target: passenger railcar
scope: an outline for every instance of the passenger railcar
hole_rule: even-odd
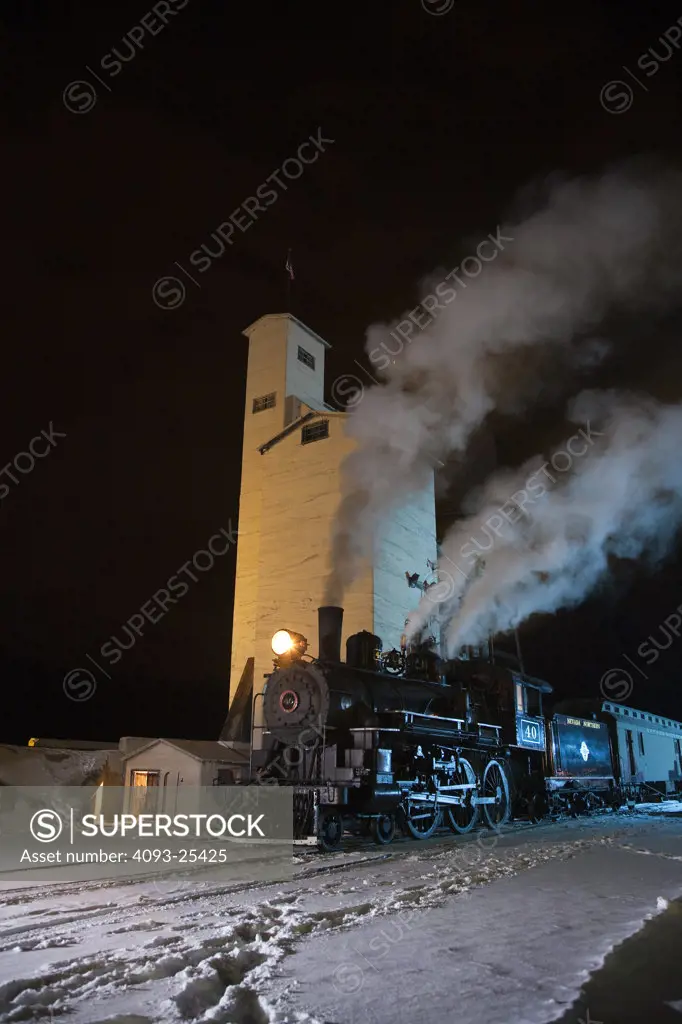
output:
[[[601,703],[600,717],[609,730],[613,751],[614,772],[620,787],[627,796],[638,797],[652,791],[664,795],[676,794],[682,790],[682,722],[608,701]]]

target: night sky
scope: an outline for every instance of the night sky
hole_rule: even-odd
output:
[[[228,4],[214,0],[169,0],[166,27],[144,2],[111,5],[8,0],[2,5],[4,90],[4,293],[1,464],[6,465],[52,424],[53,444],[29,472],[1,476],[2,569],[0,573],[2,705],[0,740],[19,743],[38,735],[117,740],[120,734],[217,736],[227,710],[235,547],[182,596],[104,676],[87,659],[113,634],[217,531],[236,526],[247,346],[241,330],[267,312],[292,312],[332,344],[327,386],[343,373],[361,374],[365,329],[415,306],[420,278],[438,267],[452,267],[504,219],[520,189],[554,174],[595,172],[627,156],[654,153],[679,163],[682,48],[646,80],[637,65],[682,13],[674,4],[443,0]],[[639,676],[624,660],[682,601],[679,557],[651,578],[621,565],[611,584],[580,610],[535,622],[525,631],[527,668],[553,681],[559,693],[598,696],[601,674],[621,665],[635,677],[628,703],[681,717],[682,640]],[[188,257],[318,130],[332,144],[243,230],[203,274],[193,270]],[[677,325],[651,325],[658,342],[639,332],[601,383],[636,384],[674,401],[682,397]],[[513,462],[563,436],[546,407],[522,425],[495,423],[498,464]],[[97,687],[88,700],[70,699],[63,687],[64,674],[80,666],[92,668]],[[178,308],[158,308],[151,289],[169,274],[184,279],[187,294]],[[606,102],[630,108],[610,113],[600,101],[601,88],[616,78],[630,83],[606,92]],[[296,275],[288,302],[285,263],[289,247]],[[115,73],[115,48],[130,59]],[[140,41],[132,56],[126,33]]]

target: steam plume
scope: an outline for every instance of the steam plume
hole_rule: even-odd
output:
[[[653,399],[595,391],[582,393],[572,404],[571,420],[582,425],[582,443],[569,446],[577,455],[563,474],[538,456],[519,470],[495,474],[476,497],[474,513],[459,522],[444,540],[440,554],[441,580],[422,600],[407,629],[413,635],[434,615],[443,625],[448,624],[447,649],[452,657],[462,645],[481,643],[489,634],[507,631],[536,612],[551,612],[580,603],[608,571],[610,557],[660,559],[668,552],[682,518],[682,462],[678,456],[682,433],[682,406],[660,406]]]
[[[631,166],[596,179],[582,179],[554,186],[544,207],[521,222],[505,226],[493,237],[506,239],[493,260],[487,246],[487,260],[473,280],[460,272],[455,285],[451,275],[435,273],[426,290],[439,299],[440,309],[424,301],[431,319],[424,329],[377,325],[368,330],[367,347],[372,363],[382,370],[385,382],[369,389],[350,417],[349,431],[359,444],[343,465],[343,495],[334,529],[333,555],[325,602],[337,605],[371,549],[372,536],[391,506],[422,487],[439,461],[465,451],[471,435],[493,409],[518,414],[536,401],[549,375],[566,375],[603,357],[607,347],[590,336],[608,313],[660,308],[672,302],[681,278],[682,177],[676,173]]]

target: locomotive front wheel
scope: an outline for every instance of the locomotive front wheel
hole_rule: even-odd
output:
[[[457,806],[447,805],[445,817],[448,825],[453,832],[461,834],[467,833],[478,823],[480,815],[480,807],[476,804],[472,804],[471,799],[475,793],[475,789],[461,791],[464,800],[463,804]],[[464,758],[460,758],[459,763],[453,778],[453,784],[460,785],[476,785],[476,777],[472,764]]]
[[[396,827],[395,819],[393,815],[382,815],[371,820],[370,827],[372,837],[377,845],[387,845],[391,843],[395,837]]]
[[[408,802],[405,824],[407,832],[412,838],[422,840],[431,837],[440,823],[441,813],[437,805],[424,803]]]
[[[502,763],[492,759],[486,766],[483,777],[483,798],[492,798],[494,802],[483,804],[484,814],[489,828],[498,828],[509,821],[511,814],[511,803],[509,785],[506,773]]]
[[[339,813],[327,812],[321,817],[318,828],[318,838],[317,836],[318,847],[325,852],[334,852],[339,848],[344,830],[342,817]]]

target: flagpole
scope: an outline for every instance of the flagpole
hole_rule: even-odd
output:
[[[291,282],[292,278],[291,271],[292,264],[291,263],[291,249],[288,250],[286,267],[287,273],[286,298],[286,312],[291,313],[290,305],[291,287]]]

